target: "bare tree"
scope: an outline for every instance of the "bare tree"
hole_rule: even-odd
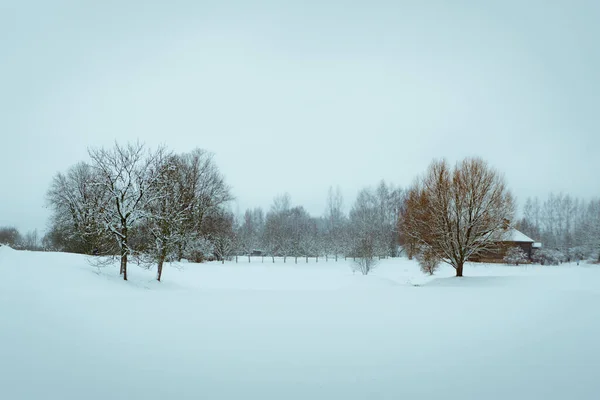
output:
[[[287,194],[275,197],[273,204],[266,217],[264,236],[264,243],[268,251],[271,255],[273,262],[275,262],[275,256],[283,256],[285,263],[291,249],[290,215],[291,209],[290,203],[291,203],[289,194]]]
[[[382,249],[380,245],[380,227],[377,223],[379,212],[378,204],[376,196],[369,189],[363,189],[358,195],[354,205],[350,212],[349,224],[350,242],[350,254],[353,258],[357,268],[362,273],[366,275],[376,266],[378,257],[381,253]]]
[[[305,245],[307,235],[309,234],[310,216],[306,210],[301,206],[297,206],[290,209],[290,210],[286,220],[286,230],[289,243],[289,248],[293,257],[294,255],[295,263],[297,263],[298,258],[306,254],[307,248]]]
[[[252,252],[258,248],[261,242],[264,222],[263,214],[261,209],[259,208],[254,210],[248,209],[244,214],[241,226],[240,225],[237,235],[239,247],[248,257],[248,261],[250,262]]]
[[[590,202],[587,208],[587,213],[585,227],[587,233],[584,237],[584,240],[587,246],[590,250],[590,254],[594,257],[596,262],[600,264],[600,199],[595,199]]]
[[[330,187],[328,192],[327,205],[324,216],[325,226],[324,238],[326,257],[330,251],[337,262],[338,256],[343,253],[344,248],[345,232],[348,222],[343,210],[343,197],[339,187],[336,188],[335,193],[332,187]]]
[[[457,277],[463,276],[464,263],[471,257],[493,248],[508,222],[514,216],[514,201],[500,174],[478,158],[468,158],[459,163],[451,170],[446,161],[436,161],[431,164],[424,176],[416,181],[408,193],[406,207],[401,217],[400,227],[404,235],[416,244],[430,247],[437,257],[455,268]]]
[[[158,176],[152,168],[161,152],[147,152],[143,145],[138,143],[122,146],[116,143],[113,149],[90,149],[89,153],[95,173],[94,183],[104,195],[97,211],[102,221],[105,230],[113,236],[119,248],[121,263],[120,272],[127,281],[127,260],[132,251],[129,244],[130,229],[147,214],[147,205],[155,200],[149,193],[156,194],[156,191],[150,191]]]
[[[31,230],[26,233],[23,237],[22,246],[24,250],[31,250],[35,251],[40,249],[40,243],[39,236],[37,230]]]

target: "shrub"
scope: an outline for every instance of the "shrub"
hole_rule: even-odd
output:
[[[504,262],[508,264],[518,266],[519,264],[526,263],[528,259],[525,253],[521,247],[516,246],[508,249],[508,250],[504,258]]]
[[[566,261],[566,258],[564,254],[558,250],[552,249],[538,249],[534,254],[532,259],[542,265],[558,265],[561,263]]]
[[[428,249],[422,249],[416,256],[418,262],[420,266],[422,272],[431,275],[438,269],[441,261],[440,259],[431,249],[427,248]]]

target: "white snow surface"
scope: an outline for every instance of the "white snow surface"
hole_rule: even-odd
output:
[[[404,259],[385,259],[369,277],[351,273],[350,262],[299,259],[296,266],[289,257],[288,262],[241,258],[238,263],[183,264],[182,270],[167,265],[161,284],[153,280],[154,273],[130,264],[130,282],[120,281],[117,265],[99,270],[90,266],[84,256],[58,253],[22,252],[0,246],[0,399],[374,399],[600,399],[600,268],[596,266],[517,267],[468,264],[465,268],[466,278],[452,278],[453,270],[445,266],[432,279],[420,273],[417,263]]]

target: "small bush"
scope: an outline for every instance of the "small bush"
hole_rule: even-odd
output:
[[[367,257],[360,257],[355,259],[353,263],[353,267],[352,268],[354,272],[357,271],[361,272],[363,275],[367,275],[376,266],[378,261],[376,257],[365,256]]]
[[[526,263],[528,259],[525,253],[521,247],[516,246],[509,248],[504,258],[504,262],[510,265],[514,265],[518,266],[519,264]]]
[[[533,258],[534,261],[542,265],[558,265],[561,263],[566,261],[566,258],[564,254],[558,250],[548,249],[539,249],[534,253]]]
[[[426,274],[433,275],[438,268],[441,261],[439,257],[435,253],[429,249],[424,249],[416,255],[417,260],[420,266],[421,271]]]

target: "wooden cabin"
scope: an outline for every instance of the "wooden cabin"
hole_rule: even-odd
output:
[[[471,258],[469,261],[495,263],[503,263],[507,250],[513,247],[520,247],[524,252],[527,258],[531,261],[534,248],[538,248],[542,246],[526,235],[514,228],[509,226],[505,230],[502,234],[502,238],[497,242],[493,248]]]

